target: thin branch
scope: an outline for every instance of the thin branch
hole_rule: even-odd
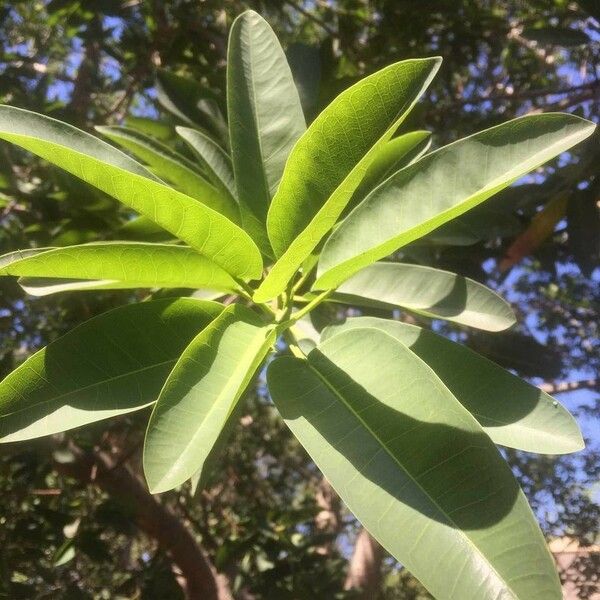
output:
[[[589,380],[574,381],[568,382],[546,383],[540,385],[539,388],[545,392],[552,395],[552,394],[565,393],[585,389],[589,390],[600,391],[600,380],[596,379],[587,379]]]
[[[564,95],[579,91],[600,89],[600,81],[594,81],[583,84],[569,87],[556,90],[546,89],[529,90],[515,94],[499,94],[491,96],[486,96],[474,98],[462,98],[453,102],[453,107],[458,106],[462,106],[468,104],[479,104],[489,102],[519,101],[553,95]]]
[[[285,0],[285,3],[304,16],[309,20],[316,24],[324,30],[329,35],[337,39],[339,36],[337,32],[321,19],[311,12],[301,6],[297,3],[292,0]]]

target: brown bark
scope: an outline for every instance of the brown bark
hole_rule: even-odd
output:
[[[189,600],[233,600],[228,583],[225,578],[217,573],[206,554],[179,518],[147,491],[145,485],[124,465],[117,463],[105,452],[86,452],[72,443],[69,448],[75,458],[73,462],[57,464],[58,470],[85,483],[94,483],[117,500],[133,508],[136,525],[144,532],[156,540],[160,547],[170,554],[175,565],[181,573],[180,581]]]
[[[353,553],[344,586],[345,590],[360,590],[359,600],[372,600],[376,598],[381,586],[381,566],[384,554],[384,551],[380,544],[368,533],[366,529],[362,528],[357,537]]]

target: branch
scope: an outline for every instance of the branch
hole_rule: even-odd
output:
[[[468,104],[479,104],[489,102],[519,101],[553,95],[563,95],[581,91],[592,91],[596,89],[600,89],[600,80],[573,86],[556,90],[546,89],[529,90],[514,94],[504,93],[506,94],[498,94],[491,96],[485,96],[474,98],[462,98],[453,103],[451,107],[462,106]]]
[[[157,541],[160,547],[170,553],[174,563],[182,573],[186,595],[189,600],[233,600],[226,579],[217,573],[206,554],[186,527],[171,511],[148,492],[142,482],[126,466],[118,464],[105,452],[86,452],[71,442],[69,448],[75,457],[74,462],[57,464],[56,469],[85,483],[95,483],[108,494],[134,508],[134,519],[139,528]]]
[[[546,383],[540,385],[539,388],[543,391],[552,395],[554,394],[570,392],[584,389],[600,391],[600,380],[596,379],[585,380],[568,382]]]
[[[291,0],[285,0],[285,4],[287,4],[295,10],[301,14],[309,20],[313,22],[323,29],[327,34],[334,38],[338,38],[339,36],[337,32],[321,19],[314,14],[304,8],[297,3]]]

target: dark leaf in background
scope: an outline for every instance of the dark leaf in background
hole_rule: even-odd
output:
[[[515,371],[523,377],[539,377],[549,381],[553,380],[559,377],[561,373],[561,363],[560,354],[557,349],[542,344],[529,335],[514,331],[510,331],[494,335],[478,332],[469,336],[467,345],[473,349],[501,366]]]
[[[589,277],[600,262],[600,209],[598,205],[600,198],[597,184],[587,189],[576,192],[571,198],[567,210],[567,222],[568,244],[576,262],[583,274]]]

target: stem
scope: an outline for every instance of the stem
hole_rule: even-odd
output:
[[[324,301],[328,297],[332,294],[334,290],[330,289],[323,292],[312,300],[305,306],[300,310],[293,314],[290,318],[290,322],[293,323],[295,322],[311,311]]]
[[[282,334],[292,354],[298,358],[306,359],[304,353],[301,351],[293,334],[289,329],[285,329]]]

